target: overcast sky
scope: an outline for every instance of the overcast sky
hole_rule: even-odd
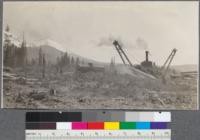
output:
[[[68,50],[80,55],[99,61],[106,62],[110,62],[111,57],[115,57],[116,62],[121,62],[121,61],[116,51],[112,45],[99,43],[110,38],[116,38],[120,40],[124,43],[124,48],[131,60],[133,64],[143,61],[145,55],[143,50],[147,49],[151,52],[150,60],[154,61],[161,66],[173,48],[177,48],[178,51],[173,62],[174,65],[189,64],[198,64],[198,44],[199,40],[198,33],[198,2],[169,2],[163,1],[161,2],[4,2],[4,13],[3,15],[4,27],[8,24],[14,34],[20,38],[22,38],[22,33],[25,32],[26,39],[30,44],[41,40],[50,39],[59,43],[63,46],[62,50]],[[138,39],[142,40],[142,44],[138,43]]]

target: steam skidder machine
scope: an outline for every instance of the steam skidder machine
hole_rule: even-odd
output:
[[[115,48],[119,55],[124,65],[127,65],[131,67],[134,67],[141,71],[147,73],[145,74],[149,74],[157,78],[162,78],[162,79],[164,78],[165,79],[168,72],[169,72],[170,66],[172,62],[177,51],[177,50],[175,47],[172,51],[164,63],[163,66],[159,67],[155,65],[156,64],[151,61],[149,61],[149,51],[146,50],[145,53],[146,58],[145,61],[141,62],[141,64],[139,65],[133,65],[132,63],[125,52],[122,47],[116,39],[115,41],[114,39],[113,44],[115,47]]]

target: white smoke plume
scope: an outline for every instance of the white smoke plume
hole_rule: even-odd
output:
[[[133,48],[133,47],[132,43],[129,42],[124,39],[123,39],[120,37],[108,36],[110,37],[105,37],[101,38],[99,42],[98,41],[97,46],[104,46],[113,47],[113,43],[115,40],[119,42],[118,43],[122,46],[120,47],[127,48]]]
[[[116,39],[121,46],[122,47],[128,49],[146,50],[148,50],[148,46],[147,42],[143,39],[139,37],[138,37],[134,43],[133,43],[130,41],[123,39],[120,37],[108,36],[110,37],[105,37],[101,38],[97,44],[97,46],[104,46],[113,47],[113,43]]]
[[[136,39],[136,45],[138,49],[148,50],[148,46],[147,42],[143,39],[139,37],[139,38]]]
[[[114,38],[116,37],[108,36],[110,37],[105,37],[101,38],[97,45],[98,46],[113,46],[113,41],[118,39]]]

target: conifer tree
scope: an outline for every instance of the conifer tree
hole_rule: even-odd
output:
[[[42,63],[43,59],[42,61],[43,55],[42,48],[40,46],[38,57],[38,62],[39,66],[42,66]]]
[[[43,54],[42,57],[42,77],[45,78],[46,70],[46,61],[45,54]]]

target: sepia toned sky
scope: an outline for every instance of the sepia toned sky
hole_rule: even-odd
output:
[[[192,64],[198,64],[198,46],[199,41],[198,14],[198,2],[169,2],[165,1],[157,2],[127,2],[70,2],[4,2],[3,18],[4,28],[8,24],[11,30],[17,37],[22,38],[22,34],[24,31],[27,43],[36,43],[48,39],[52,40],[61,44],[58,49],[75,53],[79,55],[103,62],[109,62],[113,56],[117,62],[121,62],[120,58],[117,53],[112,44],[107,43],[110,38],[119,40],[123,43],[123,47],[127,53],[133,64],[143,61],[145,56],[144,51],[149,49],[150,53],[150,60],[154,61],[157,64],[162,65],[170,53],[173,48],[179,49],[172,63],[173,65]],[[138,44],[138,39],[141,40]]]

